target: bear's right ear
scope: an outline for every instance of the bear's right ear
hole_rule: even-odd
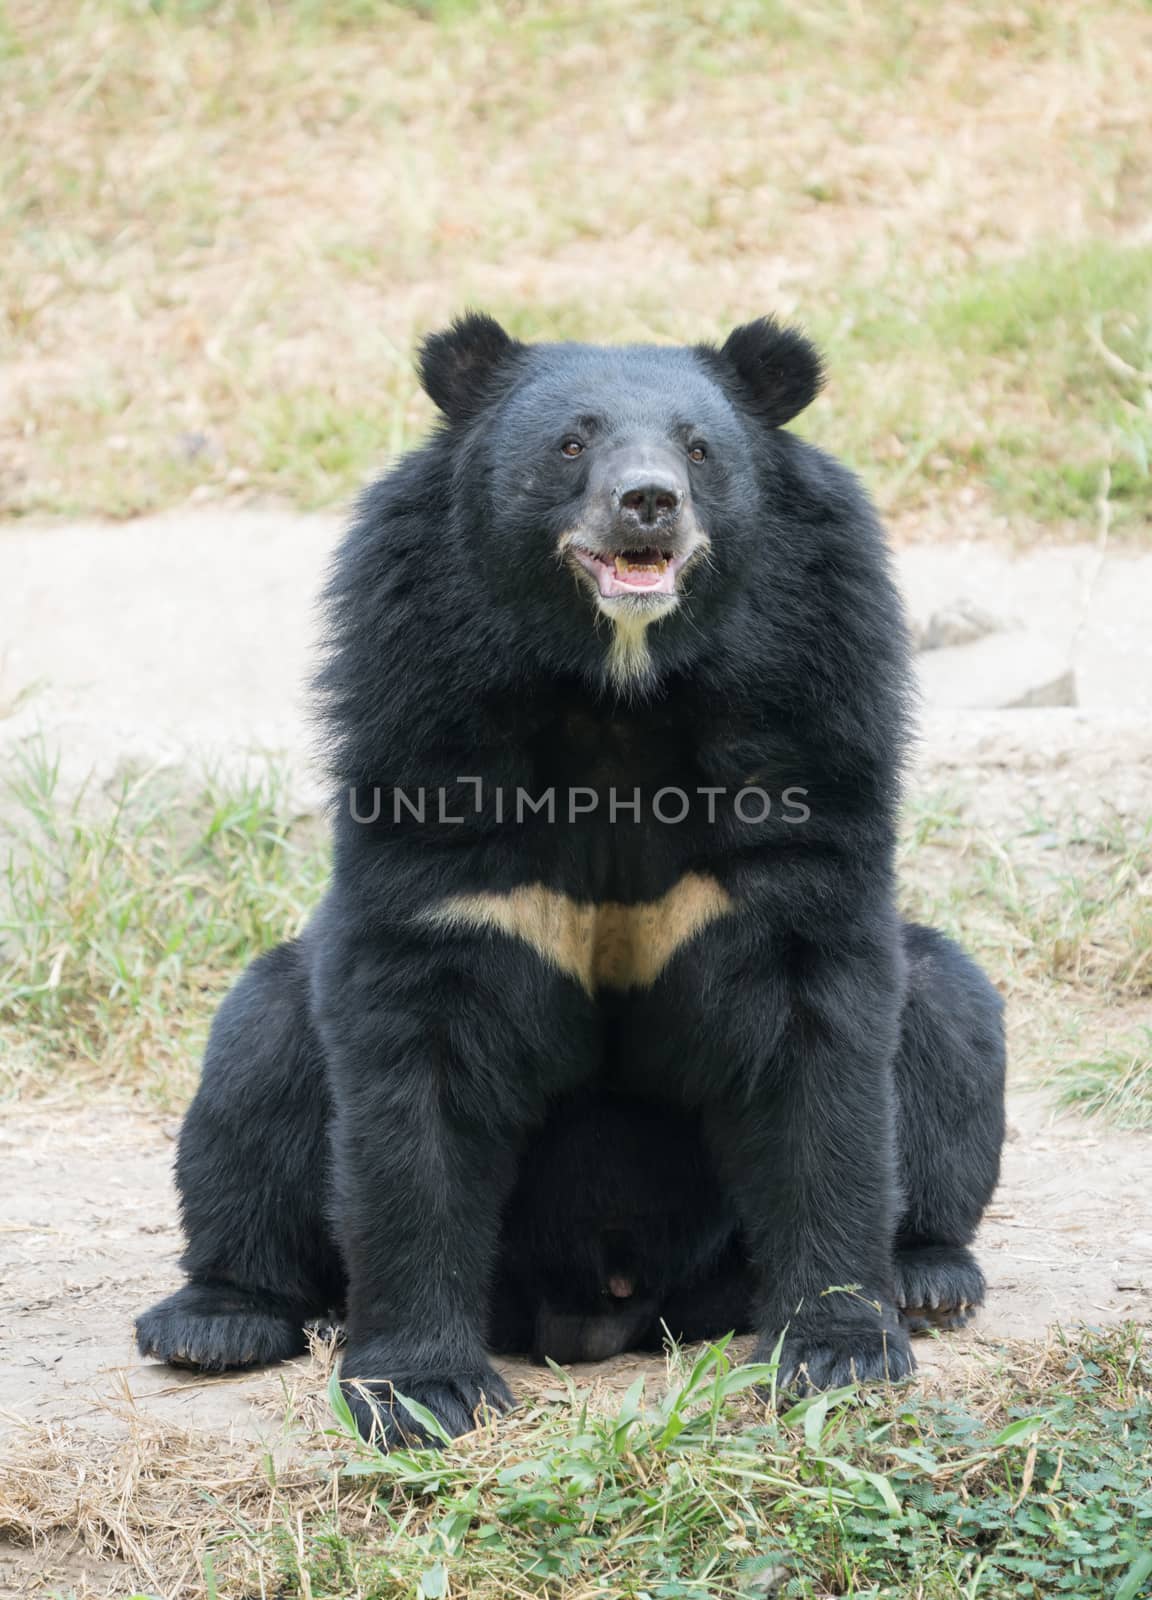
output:
[[[511,358],[525,347],[520,342],[510,337],[494,319],[481,313],[471,312],[455,320],[447,330],[427,336],[421,345],[418,366],[422,386],[441,411],[452,421],[467,420],[481,409],[493,379]]]
[[[735,328],[720,348],[705,346],[700,351],[722,380],[728,379],[742,405],[770,427],[781,427],[813,401],[823,385],[823,364],[817,348],[798,330],[781,324],[769,316]]]

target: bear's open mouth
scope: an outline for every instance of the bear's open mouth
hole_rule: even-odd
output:
[[[637,548],[602,556],[573,542],[570,547],[575,559],[596,579],[601,597],[646,594],[675,594],[677,575],[687,557],[659,547]]]

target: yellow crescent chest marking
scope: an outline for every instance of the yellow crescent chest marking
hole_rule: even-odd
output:
[[[423,920],[446,928],[502,931],[523,940],[551,965],[577,979],[590,995],[603,986],[621,990],[652,985],[679,948],[712,922],[735,911],[737,903],[712,876],[688,873],[659,900],[635,904],[579,902],[541,885],[526,885],[507,892],[451,896],[423,914]]]

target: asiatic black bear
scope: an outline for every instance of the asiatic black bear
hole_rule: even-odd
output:
[[[720,349],[524,345],[476,314],[424,343],[421,376],[444,422],[365,496],[328,586],[329,652],[321,683],[338,795],[331,890],[303,937],[254,963],[220,1009],[178,1153],[188,1284],[137,1322],[142,1353],[218,1371],[300,1352],[307,1322],[336,1315],[346,1324],[343,1376],[360,1427],[392,1440],[422,1436],[394,1390],[423,1402],[452,1434],[467,1430],[482,1399],[499,1409],[512,1401],[487,1352],[514,1347],[565,1359],[598,1358],[625,1347],[755,1326],[765,1358],[786,1329],[779,1382],[786,1389],[908,1374],[910,1329],[958,1324],[983,1297],[983,1277],[968,1248],[997,1178],[1004,1119],[1000,1002],[981,972],[943,936],[900,920],[892,857],[908,716],[909,648],[879,525],[853,474],[782,428],[819,390],[820,360],[804,337],[767,319],[736,329]]]

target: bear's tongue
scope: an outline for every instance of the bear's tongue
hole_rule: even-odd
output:
[[[672,563],[657,549],[640,549],[618,555],[611,561],[598,557],[594,561],[594,568],[599,582],[601,594],[607,597],[634,592],[672,593],[675,585],[675,571]]]

